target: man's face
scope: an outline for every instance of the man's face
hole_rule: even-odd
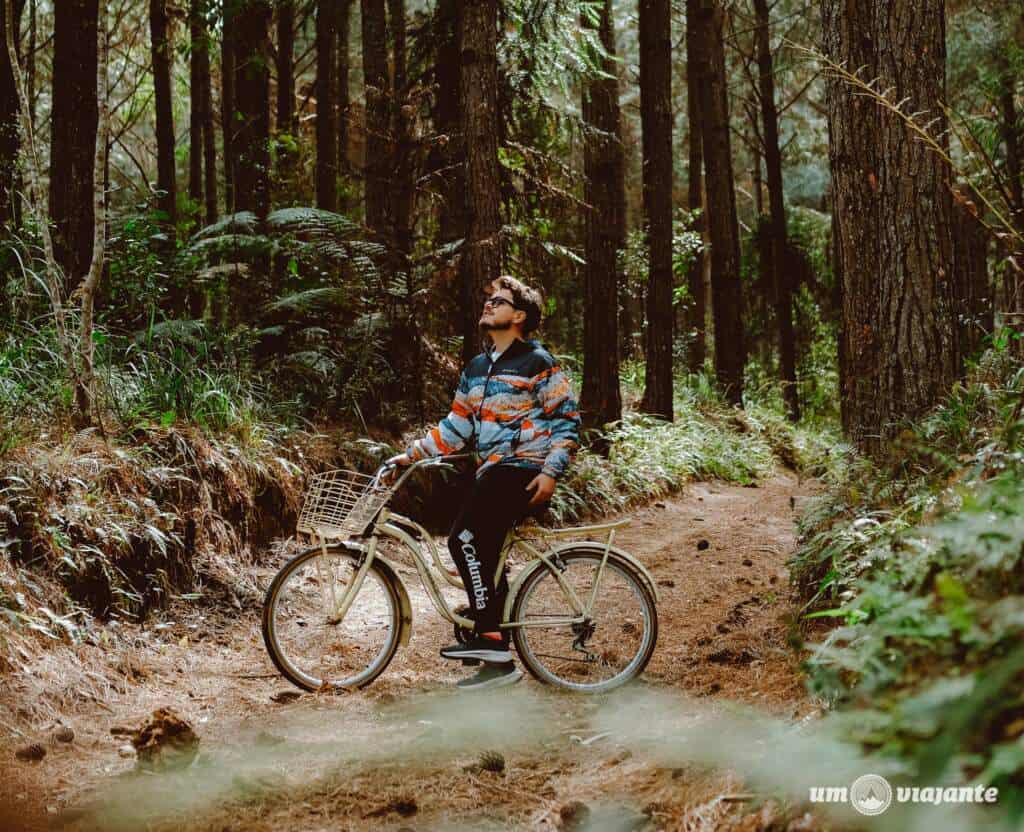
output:
[[[491,292],[486,298],[481,316],[479,320],[479,327],[485,331],[507,330],[517,323],[519,318],[523,317],[518,310],[514,308],[512,295],[509,289],[502,288]]]

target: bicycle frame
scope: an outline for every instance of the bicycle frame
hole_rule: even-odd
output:
[[[588,598],[582,600],[564,579],[558,559],[561,548],[553,546],[542,552],[515,528],[508,532],[502,545],[495,575],[501,574],[511,548],[519,546],[531,556],[526,567],[519,574],[510,590],[500,628],[507,629],[519,627],[555,627],[582,623],[589,617],[598,596],[601,581],[617,529],[630,524],[628,519],[606,523],[556,529],[535,528],[536,534],[544,539],[573,537],[600,531],[606,533],[604,541],[586,540],[576,541],[571,545],[602,547],[602,557]],[[335,624],[343,620],[359,591],[377,553],[377,544],[382,537],[391,538],[402,544],[411,553],[422,584],[435,608],[442,617],[451,623],[467,628],[475,626],[473,621],[454,612],[448,605],[441,591],[440,584],[417,539],[426,540],[434,567],[443,580],[455,587],[465,589],[462,578],[452,576],[444,565],[437,544],[424,527],[410,518],[392,511],[385,505],[375,519],[363,545],[350,539],[346,545],[357,547],[364,553],[353,579],[339,600],[332,592],[330,602],[333,609],[328,622]],[[532,622],[508,621],[509,606],[521,579],[530,569],[529,564],[538,560],[548,569],[564,593],[575,615]],[[643,573],[657,599],[655,583],[643,565],[620,550],[615,549],[616,554],[625,557]],[[409,466],[392,487],[395,491],[412,469],[429,459]],[[326,556],[328,541],[318,535],[318,542]]]
[[[401,542],[411,554],[422,584],[433,606],[443,618],[451,623],[472,629],[473,621],[454,612],[444,598],[439,583],[418,542],[403,526],[411,527],[426,541],[436,570],[450,585],[464,590],[463,580],[450,574],[444,566],[436,543],[423,527],[408,517],[383,509],[365,545],[355,544],[364,552],[353,580],[339,599],[332,594],[330,601],[333,608],[328,620],[333,625],[343,620],[359,591],[377,553],[377,545],[382,536]],[[499,558],[496,574],[500,574],[511,550],[518,545],[530,555],[530,561],[539,560],[546,566],[562,590],[575,616],[548,619],[541,622],[503,621],[500,626],[504,629],[519,627],[551,627],[584,622],[592,610],[598,596],[601,580],[612,546],[616,529],[629,524],[628,519],[616,522],[562,529],[538,529],[538,534],[546,538],[569,537],[598,530],[607,532],[605,541],[583,540],[576,544],[602,547],[603,551],[596,578],[586,599],[580,599],[574,589],[565,581],[557,564],[558,550],[553,547],[542,551],[512,529],[506,536]],[[322,539],[318,541],[326,556],[327,542]]]

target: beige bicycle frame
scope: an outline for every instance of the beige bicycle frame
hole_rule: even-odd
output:
[[[444,565],[433,537],[419,523],[384,507],[376,520],[367,545],[361,546],[364,556],[353,579],[339,600],[334,594],[333,581],[329,603],[332,608],[330,623],[335,624],[343,620],[356,596],[375,557],[379,536],[391,537],[401,543],[411,552],[422,583],[433,605],[441,616],[450,622],[468,628],[475,626],[473,621],[452,611],[442,595],[439,584],[417,541],[402,526],[412,527],[427,543],[434,566],[443,579],[453,586],[464,589],[463,580],[450,574]],[[558,549],[552,548],[542,552],[515,530],[510,530],[503,543],[495,574],[500,574],[510,550],[519,545],[536,560],[542,561],[563,591],[576,616],[552,619],[536,622],[502,621],[501,628],[528,627],[550,627],[581,623],[589,616],[598,595],[599,587],[617,529],[630,524],[628,519],[608,523],[556,529],[535,528],[538,536],[545,538],[566,538],[599,531],[607,532],[605,542],[589,540],[577,541],[579,545],[603,546],[603,553],[589,597],[584,602],[564,579],[559,568],[551,561],[559,555]],[[326,557],[328,542],[321,537],[319,543]]]

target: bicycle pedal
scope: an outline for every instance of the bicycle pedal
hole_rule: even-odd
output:
[[[462,666],[473,667],[478,666],[482,663],[480,659],[466,658],[461,660]]]

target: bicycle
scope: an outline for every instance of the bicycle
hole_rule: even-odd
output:
[[[440,580],[464,590],[463,581],[445,567],[434,539],[420,524],[387,508],[392,496],[415,469],[455,469],[449,461],[470,455],[460,454],[415,461],[397,478],[387,479],[397,466],[384,464],[372,475],[340,469],[313,476],[296,528],[316,544],[291,559],[279,571],[268,588],[263,606],[262,627],[265,644],[276,668],[297,687],[312,691],[362,688],[378,677],[411,636],[412,608],[407,590],[392,565],[376,551],[382,538],[391,538],[408,548],[426,593],[439,614],[454,626],[456,639],[463,642],[472,637],[473,621],[462,614],[469,608],[451,609],[420,545],[425,540]],[[538,680],[568,690],[601,694],[640,675],[652,656],[657,641],[657,586],[647,569],[632,555],[612,545],[615,533],[631,521],[621,521],[558,529],[512,527],[503,543],[496,574],[500,574],[512,549],[521,548],[531,557],[510,585],[501,627],[509,629],[524,667]],[[604,531],[604,541],[584,540],[551,545],[543,551],[529,543],[533,536],[557,539]]]

